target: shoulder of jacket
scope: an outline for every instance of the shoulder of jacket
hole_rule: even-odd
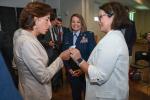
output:
[[[94,35],[94,32],[90,31],[86,31],[86,32],[83,33],[89,35]]]

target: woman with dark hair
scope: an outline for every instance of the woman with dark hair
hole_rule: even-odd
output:
[[[87,60],[96,44],[94,37],[94,33],[89,31],[87,31],[87,28],[85,22],[83,18],[80,14],[73,14],[71,17],[70,22],[70,26],[71,32],[69,33],[65,33],[63,39],[63,48],[64,50],[70,48],[70,47],[74,47],[80,50],[82,57],[86,60]],[[72,96],[73,100],[82,100],[82,93],[84,97],[85,91],[85,75],[76,63],[71,59],[65,62],[65,66],[67,71],[68,78],[71,86],[72,92]]]
[[[13,40],[14,48],[14,60],[18,69],[19,79],[19,88],[24,100],[50,100],[52,97],[51,84],[51,80],[54,75],[57,71],[63,67],[63,60],[66,60],[70,58],[70,53],[69,51],[65,51],[60,54],[52,64],[48,65],[48,57],[46,52],[44,48],[40,42],[38,41],[37,36],[41,34],[46,34],[47,31],[51,25],[50,20],[50,16],[52,8],[47,4],[39,2],[31,2],[26,5],[26,6],[22,11],[20,17],[20,29],[19,29],[15,32]]]
[[[129,55],[127,45],[124,38],[123,33],[119,30],[123,27],[128,26],[128,22],[129,22],[127,13],[125,10],[124,6],[117,2],[110,2],[101,6],[99,12],[99,20],[100,30],[106,34],[99,42],[92,52],[87,62],[83,58],[79,50],[71,48],[70,48],[72,60],[73,58],[75,62],[79,64],[79,66],[82,70],[82,71],[86,73],[86,95],[85,100],[128,100],[129,87],[128,85]]]

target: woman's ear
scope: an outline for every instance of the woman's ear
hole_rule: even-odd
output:
[[[34,17],[34,19],[35,25],[38,21],[38,18],[36,17]]]
[[[37,30],[38,22],[38,18],[36,17],[35,16],[33,22],[34,20],[34,28],[33,29]]]

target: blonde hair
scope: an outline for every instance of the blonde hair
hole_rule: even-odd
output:
[[[81,22],[81,30],[79,31],[83,32],[87,31],[87,27],[85,22],[82,16],[82,15],[76,13],[72,15],[70,19],[70,29],[72,30],[71,24],[72,22],[72,18],[75,17],[79,18],[79,19]]]

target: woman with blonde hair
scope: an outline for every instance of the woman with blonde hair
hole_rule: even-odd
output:
[[[76,13],[72,15],[70,19],[70,26],[71,32],[67,33],[64,34],[63,43],[63,49],[65,50],[71,47],[73,47],[79,49],[83,58],[86,60],[87,60],[96,44],[94,37],[94,33],[90,31],[87,31],[87,28],[85,22],[83,18],[80,14],[76,14]],[[83,71],[79,68],[79,65],[78,65],[71,59],[67,61],[66,60],[65,64],[67,75],[68,78],[70,83],[72,92],[72,96],[73,100],[82,100],[82,93],[84,98],[85,90],[85,75]]]

